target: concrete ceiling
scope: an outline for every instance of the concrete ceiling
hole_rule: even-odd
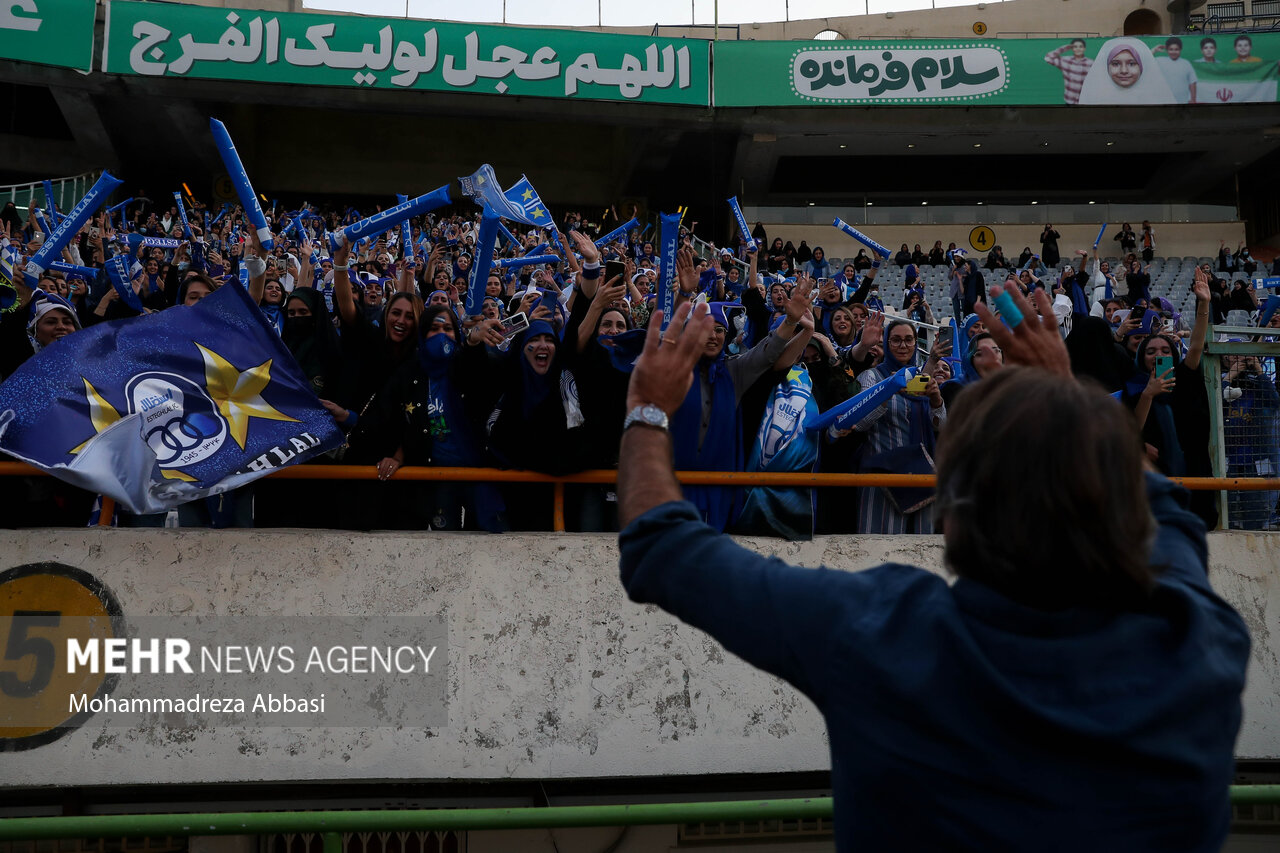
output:
[[[781,206],[866,199],[880,203],[987,203],[1112,201],[1235,203],[1237,173],[1280,148],[1280,104],[1144,108],[1070,107],[882,107],[710,109],[415,92],[399,92],[117,77],[0,61],[0,76],[36,115],[42,89],[56,114],[46,122],[13,122],[0,137],[0,157],[10,181],[115,165],[130,178],[163,181],[214,176],[221,168],[206,131],[208,115],[235,116],[239,127],[253,129],[249,149],[261,148],[262,169],[278,186],[266,191],[300,192],[339,162],[346,180],[331,183],[335,193],[362,187],[379,194],[409,173],[464,174],[480,162],[492,162],[500,176],[547,173],[537,183],[543,195],[565,204],[606,205],[624,198],[645,198],[656,206],[738,195],[748,204]],[[384,145],[393,154],[387,162],[350,150]],[[424,143],[395,160],[395,145],[420,139]],[[400,177],[386,174],[386,162],[398,163]]]

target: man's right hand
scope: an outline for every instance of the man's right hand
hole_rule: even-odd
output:
[[[990,334],[1003,351],[1005,363],[1041,368],[1068,379],[1073,379],[1069,355],[1059,331],[1051,300],[1041,288],[1035,291],[1036,309],[1014,288],[1008,291],[1024,318],[1011,330],[994,315],[985,303],[976,303],[975,309]],[[996,284],[992,289],[992,301],[1005,290]]]

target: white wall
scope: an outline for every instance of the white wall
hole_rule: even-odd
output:
[[[132,625],[195,613],[212,624],[239,613],[275,620],[343,618],[380,622],[392,615],[446,616],[448,628],[448,724],[425,730],[407,719],[403,728],[197,728],[174,718],[128,729],[104,727],[96,717],[54,743],[6,756],[0,787],[319,780],[484,780],[813,771],[829,767],[824,724],[813,706],[788,686],[748,667],[702,634],[658,611],[627,602],[619,584],[614,536],[561,534],[510,536],[258,532],[61,530],[7,532],[3,568],[51,559],[91,572],[113,589]],[[1213,583],[1240,611],[1253,632],[1254,645],[1239,756],[1280,758],[1280,536],[1220,532],[1210,535]],[[745,540],[748,546],[802,564],[859,569],[892,559],[939,570],[941,539],[840,536],[793,544],[771,539]]]
[[[1245,238],[1244,222],[1176,223],[1152,222],[1158,256],[1206,256],[1216,258],[1221,240],[1225,239],[1232,250]],[[919,242],[926,254],[936,240],[941,240],[944,248],[952,241],[971,255],[985,260],[986,251],[978,252],[969,244],[969,234],[979,223],[912,225],[871,225],[863,228],[869,236],[896,253],[904,241],[911,248]],[[821,245],[829,257],[852,258],[863,245],[830,225],[801,225],[766,222],[764,224],[771,244],[774,237],[781,237],[799,247],[800,240],[806,240],[810,248]],[[997,244],[1003,247],[1006,256],[1016,260],[1024,247],[1029,246],[1035,254],[1041,251],[1039,238],[1044,226],[1040,224],[990,224]],[[1054,224],[1061,237],[1057,243],[1063,260],[1071,258],[1077,250],[1090,250],[1098,232],[1099,224]],[[1100,257],[1121,256],[1119,244],[1111,239],[1119,230],[1121,222],[1110,225],[1099,249]],[[1136,233],[1141,232],[1141,221],[1130,222]]]

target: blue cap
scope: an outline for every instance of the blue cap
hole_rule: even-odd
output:
[[[558,336],[553,326],[546,320],[541,319],[531,322],[525,333],[525,341],[530,340],[539,335],[549,335],[558,340]]]

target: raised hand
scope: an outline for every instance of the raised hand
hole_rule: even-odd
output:
[[[713,325],[709,308],[701,305],[694,310],[691,302],[677,308],[665,334],[661,331],[662,310],[655,311],[648,326],[644,349],[632,372],[627,394],[627,408],[648,404],[656,405],[670,416],[681,406],[692,384],[694,367],[700,358]]]
[[[861,339],[873,345],[878,343],[883,340],[884,322],[884,313],[877,311],[871,311],[864,323]]]
[[[812,302],[809,289],[797,283],[784,303],[783,308],[787,318],[797,324],[803,316],[811,310]]]
[[[1211,299],[1208,281],[1202,271],[1197,270],[1196,278],[1193,284],[1193,292],[1196,297],[1198,302],[1208,303]]]
[[[598,288],[593,299],[594,303],[598,304],[602,309],[611,305],[623,297],[627,289],[620,276],[615,276],[607,281],[602,287]]]
[[[1067,378],[1073,378],[1070,365],[1070,359],[1063,340],[1058,330],[1057,321],[1050,298],[1039,288],[1034,294],[1040,317],[1025,297],[1015,288],[1007,291],[1022,314],[1022,319],[1011,329],[998,319],[985,303],[978,302],[975,309],[989,332],[1003,351],[1005,363],[1041,368]],[[993,300],[1006,290],[998,285],[992,287]]]
[[[684,246],[677,251],[676,260],[676,271],[679,287],[682,292],[690,295],[698,290],[699,277],[696,268],[695,254],[691,248]]]
[[[582,255],[582,259],[583,263],[597,263],[600,259],[599,251],[592,241],[581,232],[576,230],[567,232],[578,253]]]
[[[935,336],[933,343],[930,349],[929,360],[936,362],[951,355],[952,347],[952,343],[949,336],[940,334]]]

